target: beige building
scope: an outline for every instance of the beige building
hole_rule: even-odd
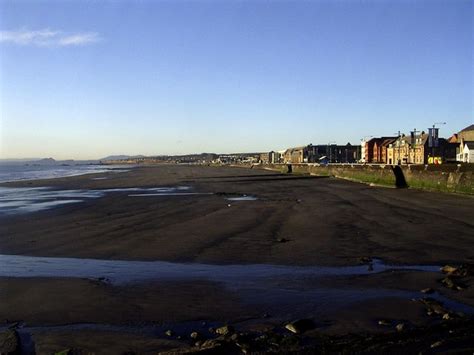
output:
[[[412,137],[403,135],[398,139],[389,145],[387,149],[387,164],[395,165],[398,164],[428,164],[430,161],[430,157],[434,151],[435,162],[444,162],[452,160],[454,161],[456,156],[456,150],[457,144],[448,142],[446,139],[440,138],[438,140],[438,146],[433,149],[429,147],[429,135],[423,132],[421,134],[414,137],[414,141],[412,143]]]
[[[402,164],[425,164],[425,144],[428,138],[427,134],[423,133],[415,137],[415,144],[411,144],[411,137],[403,135],[392,143],[387,147],[387,164],[393,165]]]
[[[467,127],[462,130],[457,134],[458,140],[459,143],[461,140],[468,141],[474,141],[474,124],[471,124],[471,125]]]
[[[285,152],[283,156],[283,159],[285,163],[301,163],[305,162],[305,152],[306,146],[304,146],[300,147],[288,148]]]

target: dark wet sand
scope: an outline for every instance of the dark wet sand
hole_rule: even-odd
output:
[[[59,349],[63,350],[68,349],[81,349],[83,354],[88,354],[101,355],[134,353],[141,354],[152,354],[156,355],[158,351],[164,351],[187,346],[186,342],[166,339],[159,339],[154,336],[149,336],[137,334],[130,334],[124,333],[120,334],[119,339],[115,332],[102,332],[86,330],[70,332],[66,331],[50,332],[52,331],[43,332],[39,331],[34,334],[36,349],[37,354],[55,354]]]
[[[168,165],[156,167],[145,167],[118,174],[109,173],[39,181],[10,183],[2,186],[49,186],[60,189],[93,189],[127,187],[191,186],[195,192],[213,192],[213,195],[154,197],[130,197],[124,192],[111,193],[102,198],[40,212],[0,218],[0,253],[43,256],[214,263],[218,264],[263,263],[297,265],[356,265],[362,256],[376,257],[393,264],[437,264],[474,262],[474,198],[460,195],[374,187],[330,178],[285,175],[255,169]],[[21,321],[34,325],[87,323],[108,324],[157,324],[193,321],[240,322],[242,327],[274,327],[279,322],[240,302],[239,295],[210,282],[164,282],[118,287],[91,280],[0,278],[0,320]],[[374,332],[394,330],[377,326],[377,320],[383,318],[408,321],[415,326],[432,323],[419,303],[404,299],[387,298],[353,304],[333,311],[320,321],[319,331],[330,334],[342,334],[365,331]],[[329,287],[382,288],[416,291],[430,286],[449,297],[474,306],[473,282],[470,278],[463,281],[470,287],[465,291],[455,292],[442,287],[439,281],[441,273],[399,273],[328,279]],[[36,341],[45,349],[61,350],[66,338],[70,344],[80,342],[85,332],[57,333],[37,332]],[[133,339],[144,351],[169,349],[169,342],[149,346],[148,339]],[[258,201],[227,201],[226,197],[243,194],[258,196]],[[108,176],[107,180],[91,180],[97,176]],[[286,238],[289,242],[279,243],[277,238]]]
[[[352,265],[362,256],[378,257],[389,263],[416,264],[429,264],[474,261],[474,198],[460,195],[372,187],[339,179],[280,175],[263,170],[236,168],[215,168],[195,166],[161,166],[137,169],[121,174],[99,174],[111,177],[107,180],[91,180],[91,175],[60,179],[8,184],[12,186],[50,186],[60,188],[76,188],[146,187],[188,185],[196,191],[218,193],[210,196],[128,197],[128,193],[112,193],[103,198],[32,214],[0,218],[0,253],[46,256],[86,257],[93,258],[182,261],[213,263],[262,263],[316,265]],[[222,194],[244,194],[257,196],[259,201],[227,202]],[[278,243],[276,238],[287,238],[289,243]]]

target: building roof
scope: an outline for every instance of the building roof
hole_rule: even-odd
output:
[[[301,146],[299,147],[295,147],[287,148],[285,152],[291,152],[300,150],[304,150],[307,146]]]
[[[455,133],[450,137],[448,139],[449,143],[457,143],[458,141],[458,135],[459,134]]]
[[[391,144],[397,140],[397,137],[392,137],[394,138],[387,138],[383,140],[381,146],[387,146]]]
[[[460,132],[473,131],[474,131],[474,124],[472,124],[468,126],[460,131]]]
[[[469,150],[474,150],[474,141],[464,141],[464,146],[467,146]]]
[[[383,136],[381,137],[377,137],[373,138],[368,141],[365,142],[368,143],[370,142],[372,144],[383,142],[382,143],[389,139],[392,139],[393,141],[397,140],[398,137],[395,137]]]
[[[428,139],[429,135],[425,133],[421,134],[417,134],[415,138],[417,139],[421,138],[421,142],[419,143],[415,143],[418,145],[424,145]],[[404,141],[406,145],[407,144],[411,144],[411,137],[410,135],[400,136],[400,141]]]

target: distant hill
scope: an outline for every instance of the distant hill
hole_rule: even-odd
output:
[[[25,162],[36,161],[42,159],[40,158],[9,158],[5,159],[0,159],[0,163],[8,163]]]

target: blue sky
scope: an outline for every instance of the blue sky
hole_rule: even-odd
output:
[[[0,158],[29,157],[98,158],[111,154],[173,154],[199,152],[237,152],[266,151],[304,144],[358,143],[363,136],[390,135],[399,130],[425,129],[435,122],[448,122],[441,129],[441,136],[448,136],[473,122],[473,4],[471,0],[421,1],[397,0],[273,1],[69,1],[4,1],[0,2],[0,91],[1,99]]]

